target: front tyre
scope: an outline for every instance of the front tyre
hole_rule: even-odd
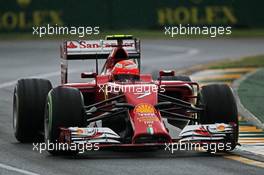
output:
[[[59,142],[60,131],[60,127],[66,128],[69,127],[85,127],[83,102],[83,98],[81,93],[78,89],[74,88],[66,87],[58,87],[51,90],[48,95],[47,100],[46,107],[45,122],[45,142],[49,147],[48,152],[54,155],[68,155],[77,154],[79,150],[73,151],[68,149],[64,150],[59,149],[55,149],[55,145]],[[52,147],[50,147],[51,145],[52,143]]]
[[[203,86],[201,91],[199,94],[198,102],[203,105],[205,109],[204,112],[199,115],[199,119],[201,124],[208,124],[221,123],[232,124],[234,127],[234,133],[229,135],[227,138],[226,142],[231,144],[231,149],[227,150],[229,151],[233,150],[236,146],[238,142],[238,133],[239,128],[238,121],[238,115],[236,102],[233,93],[231,89],[228,85],[222,84],[213,84],[211,85]]]

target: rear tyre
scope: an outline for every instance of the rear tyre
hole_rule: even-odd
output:
[[[52,87],[50,81],[42,79],[22,79],[17,82],[14,90],[13,103],[13,123],[14,133],[17,140],[23,143],[26,142],[36,142],[36,141],[40,142],[44,140],[43,134],[44,126],[43,122],[44,120],[44,115],[46,98],[48,93]]]
[[[45,122],[45,141],[48,146],[48,152],[54,155],[73,155],[78,153],[78,150],[73,150],[67,149],[63,150],[59,149],[53,149],[54,145],[60,142],[59,141],[60,131],[59,127],[85,127],[83,102],[83,98],[81,93],[78,89],[74,88],[64,87],[58,87],[51,90],[48,95],[47,100],[46,107]],[[50,146],[53,145],[53,147]]]
[[[233,150],[236,146],[238,142],[238,118],[237,107],[235,99],[233,93],[231,89],[228,85],[222,84],[216,84],[212,85],[208,85],[203,87],[199,95],[198,103],[203,104],[205,108],[204,112],[202,113],[198,116],[201,124],[207,124],[222,123],[231,124],[235,127],[235,131],[234,134],[230,134],[227,139],[226,141],[227,143],[231,143],[231,149],[227,150],[223,150],[226,151]]]

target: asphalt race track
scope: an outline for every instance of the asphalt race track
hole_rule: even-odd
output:
[[[1,41],[0,44],[0,174],[25,174],[29,175],[40,174],[105,174],[147,174],[151,175],[156,174],[186,174],[209,175],[254,174],[258,175],[263,174],[264,169],[227,159],[220,155],[214,155],[202,152],[187,152],[179,151],[172,154],[170,152],[162,150],[153,152],[124,152],[112,151],[90,152],[74,157],[54,157],[45,152],[41,154],[36,151],[32,151],[32,144],[21,144],[16,141],[13,135],[12,122],[12,97],[14,85],[17,79],[24,77],[43,77],[51,80],[54,86],[58,85],[60,69],[59,60],[59,41]],[[209,40],[170,40],[166,41],[158,40],[146,40],[142,41],[142,60],[143,72],[148,72],[153,73],[159,69],[182,68],[186,68],[194,65],[207,63],[211,61],[219,60],[227,58],[237,58],[241,56],[252,55],[264,53],[264,39],[236,39],[232,40],[224,39],[219,40],[215,39]],[[70,69],[73,73],[72,79],[79,77],[78,71],[83,70],[96,70],[89,64],[80,64],[80,62],[70,64]]]

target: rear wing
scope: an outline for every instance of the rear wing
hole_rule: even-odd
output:
[[[78,40],[70,41],[64,41],[61,46],[60,50],[61,60],[61,83],[64,84],[68,82],[68,60],[75,60],[92,59],[96,60],[96,72],[98,75],[98,59],[107,59],[110,54],[114,48],[115,47],[122,47],[128,53],[128,57],[130,58],[137,59],[140,67],[140,40],[137,39],[130,35],[113,35],[111,36],[107,36],[105,40],[82,40],[76,41]]]
[[[122,46],[126,51],[128,54],[129,58],[140,58],[140,41],[136,39],[128,39],[122,40],[116,39],[112,39],[110,40],[92,40],[70,41],[65,41],[61,46],[61,58],[64,59],[69,60],[90,59],[107,59],[109,55],[112,51],[114,47]]]

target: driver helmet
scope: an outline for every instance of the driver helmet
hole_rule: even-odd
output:
[[[117,62],[114,67],[112,71],[113,80],[118,81],[124,82],[131,81],[135,81],[139,80],[140,76],[138,67],[136,63],[131,60],[124,60]]]

